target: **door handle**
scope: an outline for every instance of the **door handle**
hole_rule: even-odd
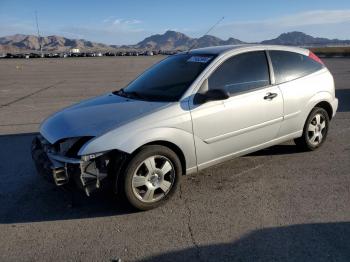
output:
[[[264,99],[267,100],[271,100],[275,98],[275,96],[276,98],[278,94],[276,93],[270,93],[270,92],[265,95],[267,96],[264,96]]]

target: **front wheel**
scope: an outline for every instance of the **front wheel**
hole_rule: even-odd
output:
[[[158,145],[150,145],[142,148],[130,161],[126,168],[123,182],[125,196],[130,204],[134,207],[140,210],[148,210],[158,207],[171,197],[175,191],[180,181],[181,175],[181,163],[178,157],[173,151],[166,147]]]
[[[308,117],[305,123],[302,137],[298,138],[294,140],[297,146],[304,150],[314,150],[318,148],[323,144],[326,139],[328,131],[329,125],[329,117],[327,112],[322,108],[315,107],[311,112]]]

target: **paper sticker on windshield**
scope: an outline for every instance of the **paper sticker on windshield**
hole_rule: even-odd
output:
[[[190,57],[187,61],[188,62],[205,63],[206,63],[212,59],[212,57],[204,56],[194,56]]]

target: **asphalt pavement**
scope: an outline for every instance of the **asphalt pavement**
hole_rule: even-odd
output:
[[[326,143],[316,152],[299,152],[292,141],[232,160],[199,173],[185,177],[179,191],[169,203],[157,209],[145,212],[135,212],[113,195],[107,192],[96,193],[90,199],[80,193],[58,188],[48,183],[36,174],[30,155],[30,143],[43,119],[59,109],[81,100],[120,88],[162,57],[106,57],[98,58],[11,60],[0,60],[0,261],[118,261],[230,261],[350,261],[350,59],[323,59],[335,77],[336,94],[339,99],[339,110],[331,125]]]

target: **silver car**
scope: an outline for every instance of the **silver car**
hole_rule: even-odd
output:
[[[308,50],[293,47],[257,45],[240,45],[204,48],[193,50],[168,57],[152,67],[142,74],[123,89],[94,98],[69,107],[51,116],[42,123],[39,136],[34,139],[32,146],[32,155],[39,173],[53,180],[58,187],[73,181],[89,195],[98,188],[113,186],[115,192],[124,194],[132,206],[142,210],[154,208],[165,202],[176,191],[182,175],[194,173],[224,161],[293,139],[297,146],[305,150],[314,150],[321,146],[326,139],[330,121],[335,115],[338,104],[335,94],[333,77],[319,58]]]

